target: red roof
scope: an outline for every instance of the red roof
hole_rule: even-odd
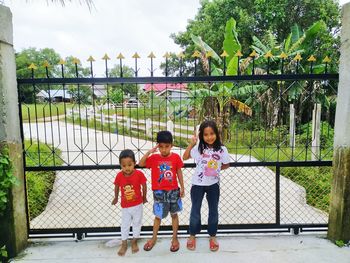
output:
[[[167,89],[178,90],[187,90],[187,85],[184,83],[160,83],[158,84],[145,84],[144,89],[147,93],[148,92],[152,90],[158,93],[163,91]]]

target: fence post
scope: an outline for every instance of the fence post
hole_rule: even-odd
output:
[[[335,129],[333,167],[333,177],[330,202],[328,233],[328,238],[333,241],[340,240],[347,242],[350,240],[350,91],[349,87],[350,79],[350,44],[350,3],[346,3],[342,9],[342,18],[341,41],[338,91],[335,122]]]
[[[152,123],[150,118],[147,118],[145,123],[146,135],[149,137],[153,136],[152,135],[151,123]]]
[[[290,126],[289,130],[290,134],[290,147],[295,148],[295,113],[294,104],[290,104]]]
[[[312,133],[311,152],[311,160],[314,161],[318,160],[320,156],[320,133],[321,113],[321,104],[314,104],[314,107],[312,117]]]
[[[20,126],[18,104],[18,99],[16,77],[15,55],[13,45],[12,16],[10,9],[0,4],[0,97],[0,152],[6,146],[9,150],[9,157],[13,166],[13,173],[19,181],[19,185],[13,186],[9,193],[8,208],[5,216],[0,218],[0,245],[6,244],[10,257],[17,255],[27,245],[28,227],[26,207],[26,197],[23,161],[22,141],[20,131]]]
[[[170,120],[168,120],[166,124],[166,129],[172,133],[174,137],[174,123]]]

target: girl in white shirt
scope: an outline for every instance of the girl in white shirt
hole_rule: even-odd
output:
[[[195,237],[201,230],[201,214],[200,214],[202,202],[205,193],[208,204],[209,212],[208,221],[209,247],[211,251],[216,251],[219,249],[219,245],[216,239],[216,235],[218,226],[218,205],[220,193],[219,183],[220,175],[220,171],[229,167],[230,158],[226,147],[222,145],[216,123],[213,120],[203,121],[199,128],[199,132],[198,136],[199,142],[197,146],[197,139],[196,135],[193,136],[189,145],[183,155],[183,161],[192,158],[195,160],[196,166],[195,172],[192,177],[191,198],[192,205],[191,210],[189,230],[190,236],[187,241],[187,248],[190,250],[195,250],[196,246],[196,241]]]

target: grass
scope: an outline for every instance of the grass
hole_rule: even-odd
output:
[[[30,104],[26,104],[22,103],[21,108],[22,106],[22,119],[25,123],[29,121],[33,122],[37,119],[40,119],[46,117],[46,118],[51,116],[54,117],[65,114],[65,109],[66,107],[66,111],[72,108],[73,104],[60,102],[62,103],[44,103]]]
[[[26,172],[27,188],[28,201],[29,211],[29,215],[30,219],[34,218],[44,211],[51,193],[55,179],[55,172],[51,171],[46,172],[42,171],[37,172]],[[45,161],[45,165],[54,165],[58,166],[62,164],[62,160],[56,157],[61,155],[60,150],[56,150],[56,155],[54,159],[51,151],[47,150],[50,148],[44,144],[39,143],[39,145],[35,143],[31,145],[30,141],[25,141],[25,148],[30,149],[30,153],[26,156],[26,160],[27,166],[37,166],[39,162],[39,156],[35,153],[40,152],[40,158]]]

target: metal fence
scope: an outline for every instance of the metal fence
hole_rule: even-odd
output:
[[[106,77],[94,78],[91,63],[91,77],[80,77],[76,61],[76,77],[65,78],[65,66],[61,64],[62,76],[50,76],[49,67],[46,63],[46,78],[36,78],[33,64],[31,68],[32,78],[18,80],[18,85],[23,136],[26,174],[40,177],[42,172],[54,172],[53,189],[45,209],[31,218],[28,228],[31,235],[66,233],[82,235],[97,232],[119,232],[120,208],[110,205],[113,195],[113,180],[119,168],[118,159],[120,151],[127,148],[135,152],[137,159],[154,146],[156,131],[168,129],[174,134],[174,151],[181,154],[204,115],[220,120],[220,130],[231,157],[230,168],[222,172],[219,231],[225,232],[236,231],[289,231],[292,227],[295,231],[327,228],[333,141],[333,131],[338,75],[325,72],[317,74],[312,73],[312,64],[309,73],[299,73],[298,64],[289,72],[283,71],[273,75],[268,66],[264,74],[255,74],[254,67],[251,75],[245,75],[241,72],[231,76],[226,75],[225,63],[221,76],[207,75],[199,75],[195,65],[193,75],[183,76],[180,67],[178,76],[170,77],[165,67],[165,77],[155,77],[151,65],[151,76],[139,77],[136,63],[134,77],[123,77],[123,66],[118,77],[108,77],[109,70],[106,63]],[[194,164],[188,161],[184,167],[185,182],[187,195],[184,199],[184,209],[180,216],[180,230],[185,231],[189,222],[190,202],[189,196],[191,176]],[[144,210],[144,233],[151,230],[153,220],[151,191],[149,191],[149,201]],[[164,231],[171,229],[171,223],[167,218],[160,229]],[[204,203],[202,219],[206,222],[207,211]],[[149,170],[143,170],[149,179]],[[32,212],[29,203],[29,217]],[[30,193],[30,184],[26,183]]]

